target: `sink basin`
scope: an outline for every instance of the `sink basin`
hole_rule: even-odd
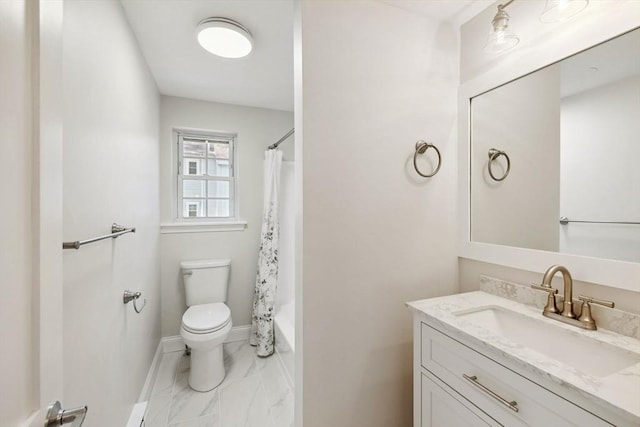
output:
[[[515,343],[572,367],[586,374],[596,377],[605,377],[634,365],[640,363],[640,354],[633,353],[614,346],[526,316],[499,306],[485,306],[451,313],[473,323],[478,326]]]

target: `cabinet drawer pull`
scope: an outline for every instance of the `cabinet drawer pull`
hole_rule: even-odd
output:
[[[480,383],[475,375],[473,376],[469,376],[463,373],[463,378],[468,381],[473,385],[489,395],[503,405],[515,412],[519,411],[516,401],[509,401],[505,399],[496,393]]]

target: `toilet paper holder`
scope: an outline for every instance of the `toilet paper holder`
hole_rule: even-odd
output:
[[[123,303],[126,304],[132,301],[133,301],[133,306],[136,313],[141,313],[141,312],[146,305],[147,301],[145,298],[143,301],[142,306],[138,308],[137,303],[138,299],[142,296],[141,292],[134,292],[129,290],[125,290],[123,296]]]

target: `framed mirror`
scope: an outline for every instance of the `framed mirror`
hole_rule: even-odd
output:
[[[460,231],[460,254],[464,257],[534,271],[542,271],[552,264],[566,264],[577,279],[640,292],[640,169],[635,163],[640,156],[640,29],[635,29],[588,49],[499,84],[471,82],[461,89],[461,206],[465,206]]]
[[[474,97],[471,101],[471,241],[634,262],[640,262],[640,168],[637,164],[640,152],[640,28]]]

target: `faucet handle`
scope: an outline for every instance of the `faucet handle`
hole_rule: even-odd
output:
[[[587,296],[580,295],[578,299],[583,302],[583,305],[587,303],[592,303],[604,306],[610,308],[614,308],[616,304],[612,301],[602,300]]]
[[[531,287],[533,289],[541,290],[547,292],[548,292],[551,294],[557,294],[558,292],[558,290],[549,286],[544,285],[540,285],[532,284]]]
[[[532,284],[531,288],[548,292],[548,298],[547,303],[543,310],[543,314],[550,313],[558,313],[559,311],[556,305],[555,296],[558,292],[558,290],[544,284],[540,285]]]
[[[595,321],[591,314],[591,303],[602,305],[610,308],[614,308],[614,302],[610,301],[596,299],[591,297],[579,295],[579,300],[582,301],[582,306],[579,318],[578,319],[585,327],[587,329],[595,330],[597,329]]]

